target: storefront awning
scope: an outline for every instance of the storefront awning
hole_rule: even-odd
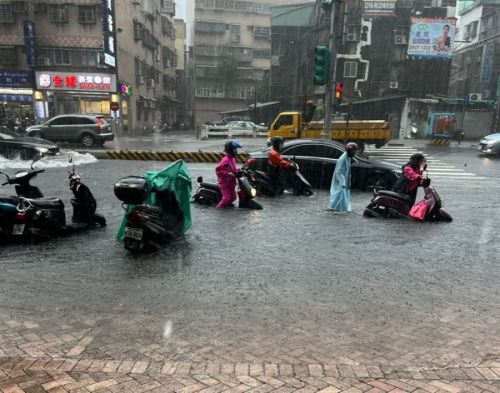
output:
[[[183,104],[183,102],[175,98],[164,95],[163,97],[163,101],[168,101],[178,104]]]

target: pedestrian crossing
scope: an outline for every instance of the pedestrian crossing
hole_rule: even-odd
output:
[[[433,179],[448,179],[468,181],[475,180],[486,180],[486,177],[477,176],[476,174],[466,171],[453,165],[448,164],[437,156],[430,155],[421,149],[413,147],[403,146],[390,146],[386,145],[378,149],[372,146],[366,148],[364,154],[373,159],[391,162],[401,165],[403,165],[408,162],[410,156],[415,153],[419,152],[425,155],[428,166],[428,176]]]

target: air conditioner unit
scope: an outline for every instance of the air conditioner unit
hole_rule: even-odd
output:
[[[143,85],[145,82],[145,77],[143,75],[139,75],[137,78],[137,81],[139,85]]]
[[[482,94],[478,93],[470,93],[469,96],[469,101],[481,101],[482,99]]]
[[[44,66],[50,66],[50,58],[47,56],[38,56],[38,64]]]
[[[352,34],[347,34],[347,41],[358,41],[358,39],[357,34],[354,34],[350,33]]]
[[[399,85],[400,84],[396,81],[391,81],[389,85],[390,89],[398,89]]]
[[[149,79],[148,82],[148,88],[155,88],[155,80],[153,79]]]
[[[47,11],[47,4],[45,3],[37,3],[35,4],[34,5],[34,13],[46,13]]]
[[[396,35],[395,38],[395,44],[398,45],[405,45],[407,44],[407,40],[405,36],[401,35]]]

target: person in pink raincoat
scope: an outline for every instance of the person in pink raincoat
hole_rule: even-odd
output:
[[[222,195],[221,201],[217,204],[216,208],[225,208],[231,206],[236,199],[236,174],[238,171],[235,158],[237,153],[237,149],[242,147],[237,140],[227,141],[224,147],[225,153],[224,158],[220,161],[215,170],[218,180],[218,185]]]

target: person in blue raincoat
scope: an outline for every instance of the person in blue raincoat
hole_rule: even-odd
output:
[[[349,142],[346,146],[346,150],[337,161],[332,179],[330,191],[329,209],[338,212],[349,212],[352,210],[350,202],[351,172],[351,159],[355,154],[358,148],[357,144],[353,142]]]

